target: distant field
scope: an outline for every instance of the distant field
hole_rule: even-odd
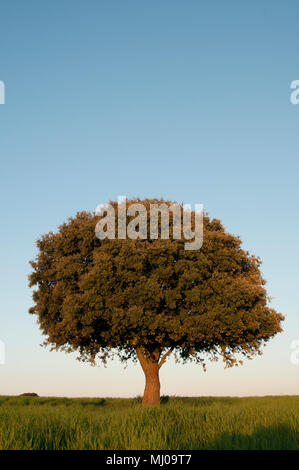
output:
[[[158,450],[165,449],[180,450],[203,449],[299,449],[299,396],[288,396],[245,398],[224,398],[211,397],[194,398],[162,397],[162,404],[159,409],[143,409],[139,399],[85,399],[12,397],[1,396],[0,401],[0,449],[71,449]]]

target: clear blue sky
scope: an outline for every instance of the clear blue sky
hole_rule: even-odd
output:
[[[73,356],[48,351],[38,345],[43,341],[34,318],[27,313],[31,300],[31,292],[27,285],[28,261],[35,256],[35,240],[80,210],[94,210],[97,205],[120,195],[170,198],[192,204],[202,203],[212,217],[220,218],[228,230],[241,236],[244,246],[263,260],[263,271],[274,308],[286,315],[284,330],[265,349],[264,356],[245,362],[243,367],[224,371],[221,363],[210,365],[206,374],[196,365],[177,366],[170,360],[161,370],[162,393],[182,395],[251,395],[299,393],[299,367],[290,363],[290,342],[299,338],[298,273],[298,183],[299,107],[290,103],[290,83],[299,77],[299,5],[297,1],[222,2],[216,1],[55,0],[44,2],[33,0],[1,1],[0,57],[0,79],[6,84],[6,104],[0,106],[0,127],[1,189],[0,338],[6,344],[6,365],[0,365],[0,394],[15,394],[32,391],[45,395],[92,396],[133,396],[143,392],[143,377],[139,367],[130,365],[125,371],[115,360],[106,370],[78,363]]]

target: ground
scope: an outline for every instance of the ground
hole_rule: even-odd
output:
[[[232,449],[299,449],[299,396],[276,396],[241,398],[219,397],[162,397],[160,408],[150,409],[141,407],[141,398],[130,399],[96,398],[77,398],[7,397],[3,395],[0,399],[0,449],[78,449],[151,450]]]

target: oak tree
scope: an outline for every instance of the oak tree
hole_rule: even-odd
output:
[[[42,333],[46,336],[45,344],[54,349],[78,353],[81,360],[95,364],[100,360],[106,363],[109,358],[116,354],[122,361],[139,360],[145,376],[144,405],[156,405],[160,403],[159,369],[172,352],[178,361],[194,360],[205,368],[206,359],[217,360],[220,356],[227,366],[239,365],[243,356],[249,358],[261,353],[262,346],[281,330],[282,315],[269,306],[265,283],[260,270],[261,260],[242,249],[240,238],[227,232],[219,220],[211,219],[205,213],[203,219],[203,244],[200,250],[184,250],[184,238],[154,239],[118,239],[116,226],[116,239],[99,239],[95,233],[95,226],[102,216],[88,212],[81,212],[58,227],[56,233],[43,234],[37,242],[38,254],[31,263],[30,286],[36,286],[33,295],[34,304],[29,311],[37,316]],[[170,201],[138,200],[126,201],[127,207],[135,203],[143,204],[148,212],[151,203],[171,205]],[[118,207],[116,202],[111,202],[117,213]]]

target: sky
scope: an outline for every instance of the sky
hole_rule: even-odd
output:
[[[29,262],[36,254],[35,241],[41,234],[56,230],[58,225],[81,210],[93,211],[100,204],[123,195],[130,197],[161,197],[191,204],[201,203],[210,216],[220,219],[228,231],[241,237],[245,248],[262,259],[262,271],[273,308],[285,315],[284,331],[269,342],[262,356],[246,361],[242,367],[224,369],[221,361],[208,365],[206,373],[197,364],[178,365],[171,357],[161,369],[161,394],[196,396],[294,395],[299,393],[299,365],[291,362],[292,342],[299,340],[298,272],[299,254],[297,245],[299,230],[298,207],[298,148],[299,106],[291,103],[291,81],[299,79],[298,53],[299,35],[298,23],[299,5],[297,1],[223,2],[219,1],[54,0],[47,2],[32,0],[1,0],[0,79],[5,85],[5,104],[0,104],[0,190],[1,194],[0,339],[5,348],[5,361],[0,366],[0,396],[32,392],[48,396],[135,396],[143,394],[144,378],[139,365],[128,364],[126,370],[116,359],[105,367],[94,367],[77,362],[75,354],[52,352],[40,346],[43,340],[34,316],[28,314],[32,292],[28,286]]]

